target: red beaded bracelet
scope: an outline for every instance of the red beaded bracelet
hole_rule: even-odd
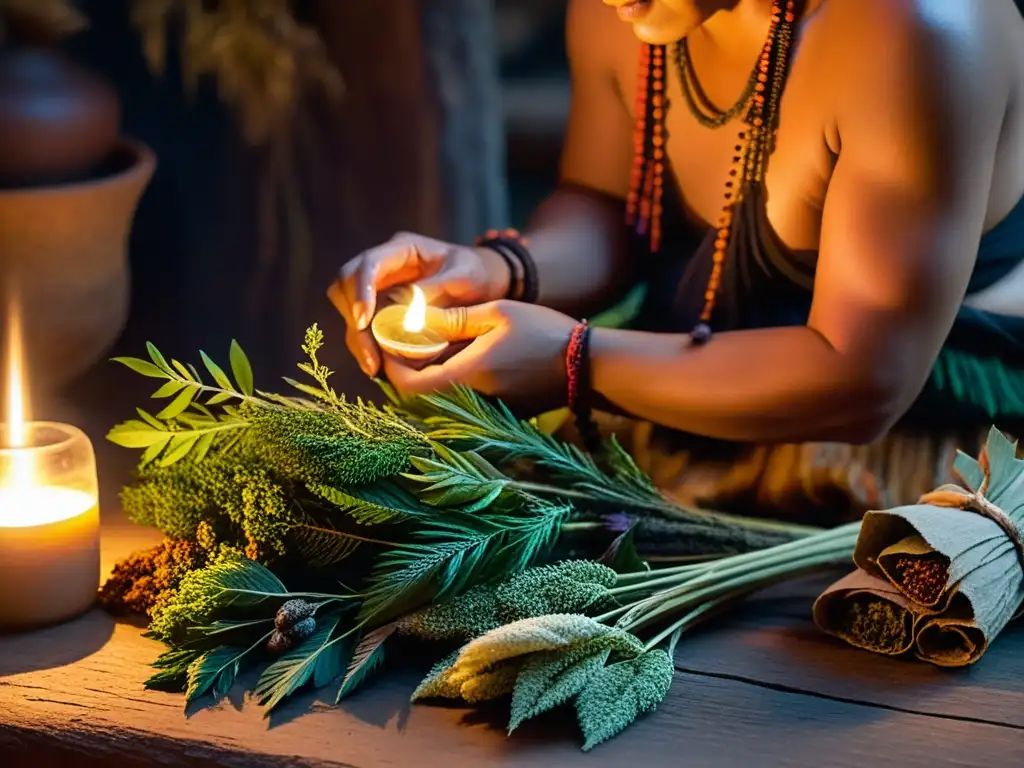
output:
[[[567,379],[567,398],[568,406],[575,419],[576,426],[585,448],[592,453],[600,452],[601,440],[598,428],[592,417],[590,403],[589,323],[584,320],[575,326],[570,335],[566,350],[565,362]]]

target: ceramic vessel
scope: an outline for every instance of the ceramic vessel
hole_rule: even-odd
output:
[[[129,272],[127,242],[136,206],[153,173],[156,159],[146,145],[123,138],[105,161],[104,168],[86,181],[0,190],[0,286],[10,296],[15,294],[20,310],[32,390],[50,390],[74,378],[100,359],[118,337],[126,321],[129,304]]]
[[[61,183],[91,177],[100,171],[118,143],[120,108],[117,94],[107,83],[57,50],[40,46],[23,45],[0,48],[0,188]]]

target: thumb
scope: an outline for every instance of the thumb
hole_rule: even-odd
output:
[[[474,339],[496,329],[504,320],[504,316],[500,312],[496,302],[464,307],[455,307],[435,310],[439,316],[434,327],[447,341],[454,342]]]

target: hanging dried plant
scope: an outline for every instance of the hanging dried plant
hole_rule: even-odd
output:
[[[263,152],[265,164],[260,184],[257,219],[262,224],[256,268],[248,287],[248,306],[253,316],[261,312],[280,241],[288,253],[289,313],[299,317],[302,293],[312,261],[310,226],[297,175],[296,138],[305,117],[303,106],[306,96],[320,94],[335,100],[342,92],[343,82],[315,28],[295,20],[291,0],[134,0],[131,19],[141,35],[145,57],[153,72],[163,74],[166,68],[168,39],[177,32],[183,83],[187,93],[194,93],[203,77],[213,79],[222,102],[233,111],[245,142]]]
[[[180,48],[183,80],[187,90],[193,93],[202,77],[210,76],[215,80],[220,98],[235,111],[247,143],[262,147],[282,135],[287,135],[298,112],[301,97],[308,92],[319,90],[330,97],[338,97],[342,88],[341,76],[329,59],[322,41],[316,30],[297,21],[292,13],[291,0],[135,0],[132,12],[133,22],[142,35],[144,52],[149,65],[156,73],[163,74],[166,66],[166,46],[170,30],[179,24],[181,31]]]
[[[19,43],[57,41],[83,30],[88,26],[87,18],[75,8],[71,0],[0,0],[0,44],[11,42]]]

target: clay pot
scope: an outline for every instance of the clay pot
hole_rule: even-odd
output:
[[[0,288],[16,295],[20,306],[31,389],[51,390],[70,380],[99,360],[119,336],[127,316],[129,301],[129,275],[127,241],[136,206],[155,169],[155,155],[141,143],[123,139],[107,159],[106,170],[89,181],[24,189],[0,189]]]
[[[58,51],[39,47],[21,46],[0,50],[0,187],[63,183],[88,177],[96,173],[117,145],[119,131],[120,107],[116,92],[100,78],[74,63]]]

